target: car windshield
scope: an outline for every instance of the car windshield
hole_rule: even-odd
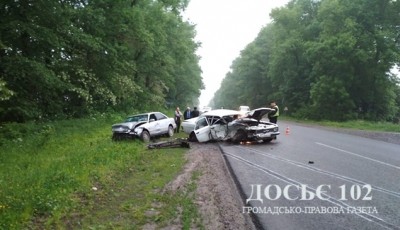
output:
[[[139,115],[128,117],[125,122],[139,122],[146,121],[147,123],[148,119],[148,115],[146,114],[141,114],[143,115]]]
[[[250,109],[248,106],[240,106],[239,109],[239,111],[243,112],[247,112],[251,110]]]

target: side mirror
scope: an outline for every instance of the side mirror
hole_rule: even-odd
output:
[[[150,119],[149,121],[150,123],[155,121],[155,119]]]

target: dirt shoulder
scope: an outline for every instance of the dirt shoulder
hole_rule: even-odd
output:
[[[222,154],[219,149],[218,144],[214,143],[203,144],[191,143],[191,148],[186,155],[187,159],[187,163],[182,173],[174,180],[167,185],[166,190],[175,191],[184,189],[186,184],[190,182],[193,173],[200,173],[197,182],[197,187],[195,193],[195,200],[194,202],[197,206],[205,229],[255,229],[250,217],[242,213],[243,204],[234,182],[231,176]]]

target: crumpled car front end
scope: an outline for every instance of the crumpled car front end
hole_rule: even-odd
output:
[[[259,124],[258,126],[251,126],[247,127],[247,135],[248,139],[258,141],[258,140],[269,141],[276,138],[280,133],[279,131],[279,127],[275,124],[271,124],[273,123],[267,125],[263,124]]]
[[[122,139],[140,137],[141,134],[143,130],[144,129],[140,126],[144,124],[145,123],[131,122],[127,122],[125,123],[121,123],[112,125],[112,132],[113,134],[112,139],[114,140],[118,140]]]
[[[261,141],[268,142],[274,140],[280,134],[278,125],[269,122],[261,121],[251,118],[241,118],[229,123],[228,131],[229,129],[228,138],[234,142],[249,141]]]

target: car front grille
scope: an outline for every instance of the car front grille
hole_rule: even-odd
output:
[[[264,129],[258,130],[254,133],[259,134],[274,132],[278,132],[279,130],[279,128],[278,127],[274,127],[276,128]]]
[[[129,129],[129,127],[121,125],[116,125],[118,126],[113,126],[112,129],[113,132],[127,132]]]

